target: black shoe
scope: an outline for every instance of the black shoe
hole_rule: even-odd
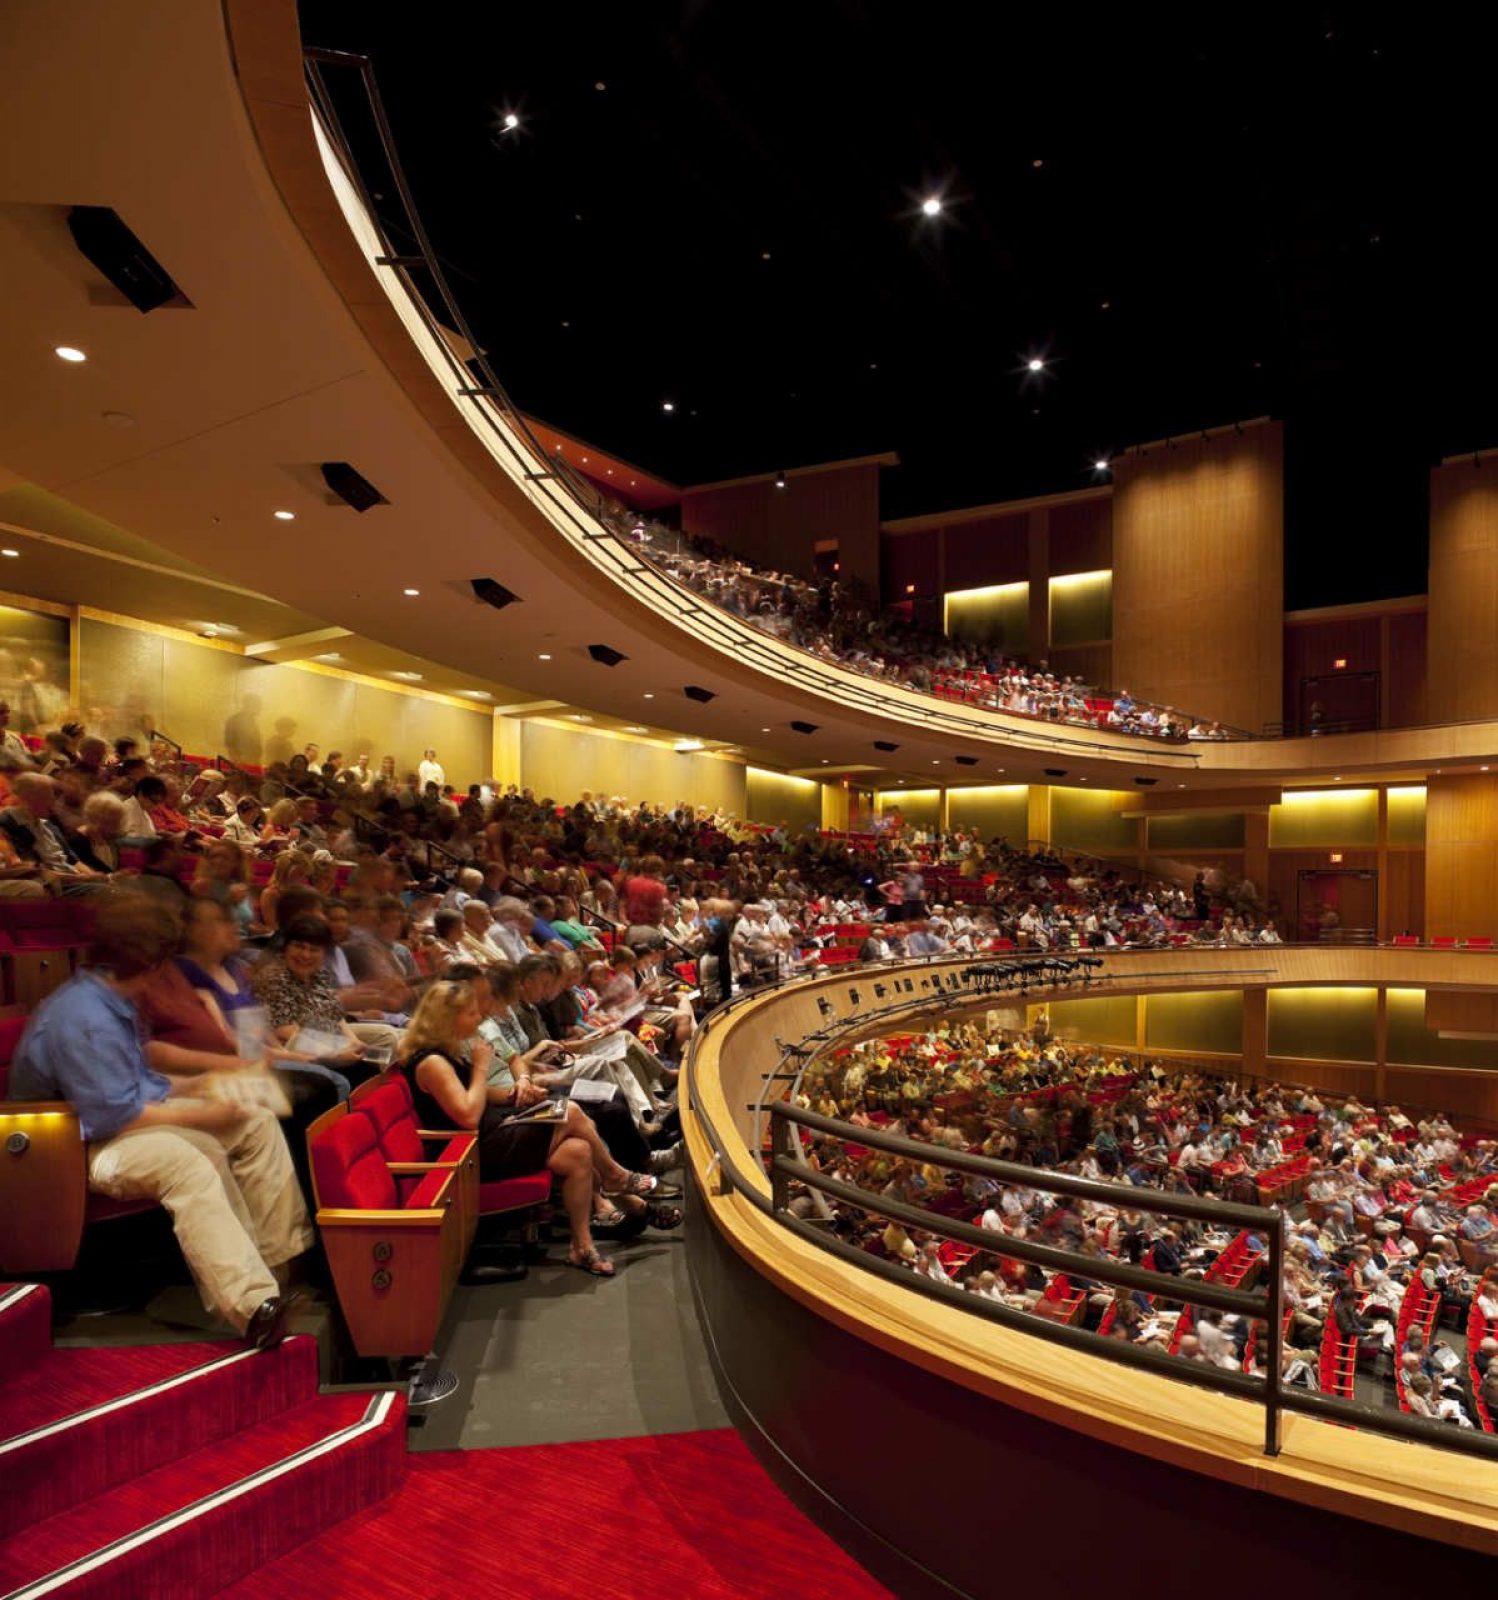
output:
[[[245,1329],[244,1338],[256,1350],[264,1351],[278,1346],[286,1337],[286,1324],[291,1313],[304,1298],[298,1291],[268,1298],[254,1312]]]
[[[513,1265],[484,1264],[467,1267],[460,1276],[460,1282],[465,1286],[485,1286],[518,1281],[528,1276],[528,1269],[524,1263],[518,1261]]]

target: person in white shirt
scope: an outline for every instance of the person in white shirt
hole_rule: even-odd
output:
[[[418,767],[417,773],[420,790],[424,794],[429,784],[435,784],[439,793],[443,790],[446,781],[444,769],[437,760],[435,749],[429,748],[423,751],[423,758]]]

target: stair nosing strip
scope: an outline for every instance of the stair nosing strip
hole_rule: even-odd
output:
[[[253,1349],[242,1349],[210,1360],[143,1387],[48,1423],[0,1442],[0,1456],[29,1444],[168,1391],[173,1388],[263,1353]]]
[[[396,1397],[395,1390],[373,1395],[361,1419],[219,1490],[162,1517],[7,1594],[1,1600],[37,1600],[60,1587],[252,1491],[375,1430],[385,1421]]]
[[[39,1292],[41,1286],[36,1284],[23,1284],[13,1288],[0,1299],[0,1313],[6,1311],[32,1293]]]

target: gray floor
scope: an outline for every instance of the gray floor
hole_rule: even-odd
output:
[[[664,1433],[727,1426],[691,1300],[681,1230],[671,1234],[650,1233],[630,1245],[605,1247],[618,1270],[614,1280],[598,1280],[559,1264],[534,1265],[521,1283],[458,1289],[437,1345],[444,1361],[461,1379],[458,1392],[423,1415],[408,1438],[413,1450],[496,1447]],[[553,1244],[552,1259],[559,1261],[565,1247]]]

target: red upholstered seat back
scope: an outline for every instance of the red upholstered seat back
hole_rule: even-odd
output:
[[[311,1156],[320,1207],[335,1209],[396,1209],[399,1205],[395,1184],[377,1141],[375,1127],[368,1118],[358,1111],[349,1113],[331,1125],[312,1142]]]
[[[0,1017],[0,1102],[8,1098],[9,1068],[29,1019],[25,1016]]]
[[[408,1087],[403,1077],[395,1076],[361,1097],[358,1109],[373,1125],[382,1155],[389,1162],[422,1162],[425,1158]]]

